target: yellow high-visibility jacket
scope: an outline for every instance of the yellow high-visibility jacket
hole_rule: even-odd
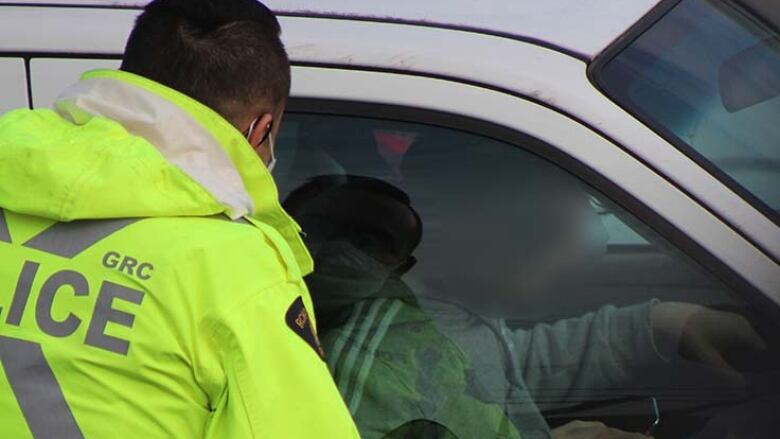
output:
[[[312,271],[312,262],[299,236],[300,229],[281,208],[272,176],[241,134],[215,112],[184,95],[147,79],[120,71],[92,71],[63,93],[52,110],[15,110],[0,118],[0,439],[45,438],[209,438],[232,439],[255,438],[358,438],[358,433],[328,371],[316,333],[310,297],[301,277]]]

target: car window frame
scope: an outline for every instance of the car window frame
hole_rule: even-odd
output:
[[[4,60],[21,61],[22,63],[24,82],[25,80],[23,93],[25,102],[23,107],[32,108],[31,84],[30,75],[29,63],[29,59],[25,57],[11,54],[0,53],[0,60]]]
[[[664,126],[645,114],[642,110],[615,98],[606,92],[606,85],[603,80],[602,72],[606,66],[642,35],[653,27],[684,0],[663,0],[595,58],[587,67],[587,76],[590,82],[609,100],[624,110],[638,121],[656,133],[704,170],[751,205],[774,224],[780,227],[780,212],[776,212],[762,200],[738,182],[706,157],[695,148],[688,144]],[[743,9],[748,14],[753,14],[737,4],[733,6]]]
[[[580,161],[545,141],[508,127],[472,117],[435,110],[381,103],[291,96],[286,108],[286,113],[355,117],[429,125],[484,137],[504,143],[541,158],[573,176],[606,197],[609,201],[632,215],[645,226],[660,236],[677,250],[691,259],[705,272],[711,275],[752,307],[754,311],[769,318],[780,318],[780,307],[742,276],[658,213],[617,184]]]
[[[88,70],[113,68],[121,63],[121,58],[104,56],[80,57],[74,56],[64,57],[60,56],[50,57],[37,54],[26,61],[30,87],[30,96],[31,108],[48,108],[52,106],[57,97],[65,88],[78,81],[79,76]],[[104,65],[92,65],[85,69],[69,70],[73,72],[79,72],[71,80],[58,84],[64,75],[61,70],[69,71],[66,65],[73,62],[87,64],[91,62],[100,63]],[[48,82],[46,76],[58,76],[58,80]],[[48,70],[52,67],[58,68],[57,72],[53,75]],[[57,88],[51,89],[52,84]]]
[[[0,58],[16,58],[24,60],[26,83],[26,88],[27,104],[28,108],[33,109],[37,108],[34,101],[34,89],[32,69],[32,61],[40,59],[57,60],[100,60],[121,61],[122,55],[93,53],[85,52],[47,52],[49,51],[32,52],[0,51]]]

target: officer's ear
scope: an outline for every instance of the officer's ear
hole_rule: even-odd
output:
[[[254,126],[250,133],[251,121],[249,126],[247,126],[246,131],[249,136],[248,141],[253,148],[257,151],[268,137],[269,133],[273,126],[274,116],[269,113],[265,113],[254,119]]]

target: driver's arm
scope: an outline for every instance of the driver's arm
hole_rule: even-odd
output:
[[[609,305],[580,317],[562,320],[551,324],[539,324],[528,330],[516,330],[512,334],[516,352],[525,382],[533,398],[543,396],[545,400],[560,400],[578,397],[592,397],[593,389],[625,388],[633,382],[639,366],[663,364],[664,360],[655,348],[650,318],[651,311],[656,301],[622,308]],[[642,386],[650,384],[643,379]]]

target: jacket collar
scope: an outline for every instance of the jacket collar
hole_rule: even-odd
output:
[[[214,111],[185,95],[148,79],[127,72],[111,70],[95,70],[84,74],[81,81],[65,91],[56,101],[55,108],[60,115],[78,125],[95,116],[105,117],[119,123],[131,134],[145,139],[155,147],[166,160],[177,167],[210,193],[224,208],[224,213],[232,219],[250,217],[275,229],[290,246],[304,276],[313,270],[313,264],[300,236],[300,228],[280,205],[276,185],[266,167],[241,134],[227,121]]]

